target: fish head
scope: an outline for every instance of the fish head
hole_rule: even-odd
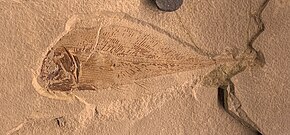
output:
[[[77,76],[75,70],[76,72],[77,66],[74,56],[72,56],[66,48],[62,47],[57,47],[59,48],[53,48],[48,52],[43,61],[38,79],[40,83],[42,86],[51,90],[66,91],[71,90],[76,81]]]

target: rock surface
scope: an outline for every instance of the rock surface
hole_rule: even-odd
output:
[[[260,30],[253,16],[261,7],[263,0],[219,1],[184,1],[180,9],[175,12],[166,13],[158,10],[154,4],[147,0],[114,1],[82,0],[61,1],[55,0],[44,1],[24,0],[2,0],[0,4],[0,44],[0,76],[1,91],[0,96],[1,107],[0,112],[0,134],[204,134],[231,135],[256,134],[254,131],[244,126],[236,119],[227,113],[219,102],[218,87],[223,85],[231,79],[233,83],[242,108],[247,115],[260,129],[266,135],[278,134],[283,135],[289,133],[290,119],[289,115],[290,109],[289,93],[290,89],[289,76],[289,42],[286,38],[290,35],[289,30],[290,18],[288,14],[290,10],[290,2],[283,0],[269,1],[260,17],[265,25],[265,30],[254,40],[249,53],[249,40]],[[122,25],[137,30],[141,30],[141,24],[143,33],[150,35],[162,35],[154,40],[164,43],[174,43],[177,49],[185,47],[184,55],[191,51],[196,57],[206,59],[211,64],[198,68],[189,68],[193,70],[173,70],[179,72],[161,73],[156,76],[135,79],[130,83],[91,90],[75,90],[71,87],[72,91],[55,91],[47,90],[44,85],[38,84],[37,78],[44,59],[48,53],[59,41],[64,35],[75,28],[93,26],[103,27],[99,20],[104,20],[99,14],[104,14],[114,19],[118,26]],[[265,62],[263,66],[256,66],[258,54],[263,54]],[[124,16],[119,20],[117,16]],[[107,23],[114,22],[108,19]],[[150,70],[157,71],[155,67]]]

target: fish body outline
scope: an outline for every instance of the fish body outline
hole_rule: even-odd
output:
[[[53,44],[43,60],[38,77],[38,81],[44,88],[55,91],[88,90],[104,89],[115,86],[131,83],[134,81],[148,78],[198,69],[220,64],[240,61],[245,59],[244,57],[236,58],[230,55],[229,56],[213,59],[207,56],[201,54],[193,49],[192,46],[186,45],[179,41],[174,39],[169,33],[159,30],[159,27],[147,24],[124,13],[103,12],[97,16],[88,16],[80,17],[68,32],[61,37]],[[250,56],[249,60],[254,59]]]

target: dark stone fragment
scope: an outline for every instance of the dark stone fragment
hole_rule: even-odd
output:
[[[163,11],[171,12],[176,10],[180,8],[183,2],[183,0],[155,0],[155,2],[158,8]]]

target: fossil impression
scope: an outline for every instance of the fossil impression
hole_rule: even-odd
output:
[[[226,68],[216,68],[204,77],[205,85],[218,84],[217,82],[225,80],[228,84],[223,84],[223,92],[221,95],[225,109],[232,116],[251,129],[261,134],[261,130],[247,115],[241,108],[240,102],[235,95],[233,84],[229,80],[232,76],[242,71],[250,64],[263,64],[263,55],[253,49],[252,45],[255,40],[264,30],[264,25],[261,19],[261,14],[269,1],[265,1],[264,3],[256,13],[254,17],[255,21],[260,29],[249,39],[248,48],[243,52],[239,54],[234,54],[218,55],[214,57],[209,57],[198,48],[165,31],[158,27],[132,17],[124,13],[103,12],[97,16],[81,17],[73,23],[68,21],[65,32],[51,46],[43,59],[39,70],[32,83],[39,93],[51,98],[62,99],[69,99],[74,96],[62,95],[67,92],[55,92],[59,91],[86,90],[93,90],[104,89],[130,83],[147,78],[187,71],[213,66],[220,67],[228,67]],[[230,66],[218,66],[226,64]],[[46,90],[41,92],[37,89]],[[62,93],[59,95],[53,95],[56,94]]]
[[[191,47],[180,42],[174,39],[167,33],[160,31],[154,26],[144,23],[136,21],[126,15],[114,14],[116,15],[107,15],[99,16],[100,23],[94,26],[90,25],[90,19],[80,22],[83,25],[76,25],[59,39],[50,49],[43,60],[38,78],[38,82],[43,88],[54,91],[87,90],[93,90],[106,88],[130,83],[137,80],[168,74],[192,70],[199,68],[225,63],[240,61],[243,58],[234,58],[230,56],[213,59],[211,59],[198,53]]]

